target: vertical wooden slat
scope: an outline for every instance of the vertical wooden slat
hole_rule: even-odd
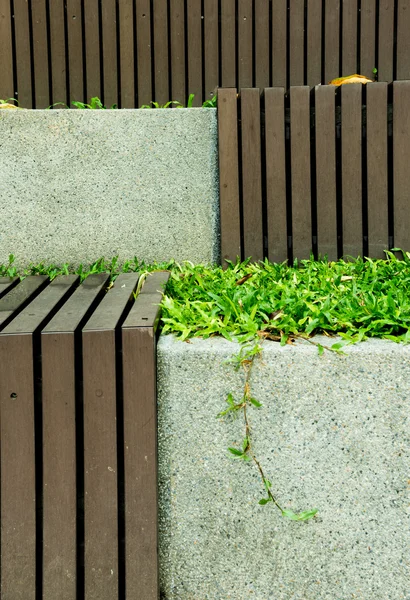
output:
[[[119,0],[119,18],[120,54],[121,102],[121,108],[135,108],[135,90],[134,67],[134,27],[133,0]]]
[[[46,7],[45,0],[32,0],[33,45],[33,56],[35,84],[35,104],[36,108],[41,109],[47,108],[51,102],[49,92],[48,52],[47,28],[46,17]]]
[[[286,169],[285,146],[285,133],[284,88],[265,88],[265,140],[266,162],[266,190],[267,212],[268,257],[271,262],[284,262],[287,258],[287,219],[286,196]]]
[[[151,25],[150,4],[150,0],[136,0],[136,24],[137,46],[138,80],[138,106],[147,105],[153,99],[152,86],[151,63],[152,59],[151,52]]]
[[[361,25],[360,38],[361,42],[360,55],[360,74],[364,75],[370,78],[374,78],[373,70],[376,66],[376,39],[375,35],[376,29],[376,0],[361,0]]]
[[[253,83],[253,51],[252,28],[252,0],[238,0],[238,88],[252,87]]]
[[[316,145],[315,149],[316,157],[316,184],[317,206],[317,222],[318,254],[322,256],[327,255],[329,260],[337,260],[337,224],[336,181],[336,151],[335,128],[335,88],[331,86],[317,86],[315,90],[315,125]]]
[[[328,83],[332,80],[340,76],[339,69],[339,55],[340,49],[339,45],[340,33],[340,0],[326,0],[325,5],[325,54],[324,58],[325,64],[325,79],[324,83]]]
[[[310,101],[309,88],[305,86],[290,88],[290,109],[291,121],[290,125],[291,147],[291,176],[292,210],[292,225],[293,257],[299,259],[308,259],[312,250],[311,196],[310,153]]]
[[[378,73],[378,81],[385,82],[391,82],[393,79],[393,63],[394,33],[394,2],[391,0],[380,0],[379,5],[379,50]]]
[[[14,97],[13,70],[12,35],[11,30],[12,24],[10,8],[10,2],[6,1],[0,2],[0,56],[2,57],[0,61],[0,98],[4,100]]]
[[[343,255],[355,258],[363,253],[362,206],[362,132],[361,128],[362,120],[362,84],[352,84],[341,86],[341,92],[342,106],[341,145],[342,202],[343,228]]]
[[[235,33],[236,29],[235,14],[235,0],[225,0],[221,4],[221,66],[222,72],[221,74],[223,87],[237,87],[236,76],[236,52]]]
[[[357,72],[357,23],[358,11],[357,0],[342,0],[343,9],[342,18],[343,16],[342,31],[342,76],[353,74]]]
[[[312,87],[321,83],[322,71],[322,0],[308,0],[307,7],[307,85]]]
[[[393,185],[394,193],[394,245],[407,251],[410,247],[410,223],[409,198],[409,163],[408,158],[410,154],[410,82],[406,81],[401,81],[393,83],[393,157],[394,181]]]
[[[169,80],[168,47],[169,49],[168,30],[168,17],[167,0],[155,0],[153,5],[154,31],[154,49],[155,83],[155,101],[164,104],[170,99]]]
[[[397,25],[397,66],[396,79],[401,80],[410,79],[410,38],[409,34],[410,28],[410,0],[397,0],[398,4]]]
[[[171,51],[171,96],[170,100],[178,101],[185,105],[186,100],[185,77],[185,27],[184,0],[174,0],[170,3]]]
[[[104,104],[109,108],[114,104],[118,103],[117,65],[117,47],[116,24],[116,0],[104,0],[101,4],[102,36],[103,36],[103,63],[104,85]]]
[[[294,86],[300,86],[304,85],[304,0],[293,0],[290,4],[289,16],[290,22],[289,30],[290,54],[289,58],[290,62],[289,68],[290,74],[290,80],[289,85]]]
[[[81,0],[67,0],[67,17],[68,39],[69,72],[70,100],[80,101],[84,101],[83,76],[83,71],[84,67],[83,63],[82,44],[82,25]],[[91,92],[93,96],[95,92]]]
[[[368,84],[366,88],[367,94],[366,104],[367,110],[366,130],[367,134],[367,161],[368,245],[369,256],[373,258],[385,258],[384,250],[388,248],[388,160],[387,141],[388,137],[387,124],[387,84],[383,83]]]
[[[287,3],[283,0],[272,0],[272,72],[272,85],[286,88],[287,84],[286,78],[287,60],[286,47],[287,49]]]
[[[255,71],[254,75],[255,79],[255,86],[262,89],[270,86],[269,45],[269,0],[260,0],[255,3]]]
[[[218,0],[207,0],[204,5],[204,53],[205,81],[204,100],[211,99],[215,93],[219,80],[219,46],[218,23]]]
[[[32,108],[32,103],[31,58],[29,27],[29,17],[28,4],[27,0],[14,0],[14,7],[15,40],[16,50],[17,91],[16,96],[20,106],[26,108]]]
[[[221,254],[222,262],[226,259],[235,261],[237,257],[241,257],[240,224],[239,185],[238,156],[237,111],[237,96],[236,89],[218,89],[218,123],[219,157],[220,202]]]
[[[262,197],[261,178],[261,148],[260,125],[260,93],[258,88],[248,88],[241,90],[241,118],[242,140],[242,193],[243,201],[244,259],[251,257],[253,262],[263,259]]]
[[[66,54],[65,43],[64,20],[64,2],[61,0],[49,3],[50,25],[50,41],[51,63],[52,91],[52,95],[51,102],[54,103],[58,102],[69,103],[70,99],[67,97],[66,74]]]
[[[187,0],[188,38],[188,88],[187,93],[196,95],[194,96],[194,106],[201,106],[203,94],[202,85],[202,27],[201,0]]]
[[[101,43],[99,32],[99,4],[98,0],[87,0],[84,4],[85,24],[85,38],[86,60],[86,98],[88,102],[92,96],[102,98],[101,79],[100,48]],[[72,93],[71,89],[71,99],[75,99]]]

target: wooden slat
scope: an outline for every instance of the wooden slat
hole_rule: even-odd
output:
[[[67,0],[67,19],[68,41],[69,73],[70,100],[80,101],[84,101],[83,74],[84,67],[83,63],[82,44],[82,23],[81,0]],[[90,93],[94,96],[94,90]],[[87,66],[93,67],[87,63]]]
[[[201,0],[187,0],[188,38],[188,88],[187,93],[196,95],[194,96],[194,106],[201,106],[203,94],[202,83],[202,29]]]
[[[397,25],[397,66],[396,79],[401,80],[405,80],[410,79],[410,38],[409,34],[410,28],[410,0],[397,0],[398,4]]]
[[[0,298],[6,294],[7,292],[11,291],[11,289],[17,285],[19,281],[19,277],[0,277]]]
[[[408,198],[408,175],[409,167],[408,158],[410,154],[410,114],[409,110],[410,96],[410,82],[406,81],[402,81],[393,83],[393,109],[394,113],[393,124],[393,170],[394,182],[393,186],[394,192],[394,246],[407,250],[410,248],[410,216]]]
[[[361,129],[362,109],[362,84],[356,84],[341,86],[342,111],[341,142],[342,146],[341,159],[342,193],[343,235],[343,255],[355,258],[363,253],[362,206],[362,133]]]
[[[28,108],[32,108],[31,62],[30,40],[29,29],[29,17],[28,2],[25,0],[14,0],[14,7],[15,40],[16,50],[17,91],[16,96],[21,107]]]
[[[335,128],[335,88],[331,86],[317,86],[315,90],[315,121],[316,143],[315,151],[316,155],[316,184],[317,206],[317,222],[318,254],[322,256],[327,255],[329,260],[337,260],[337,217],[336,184],[336,151]]]
[[[312,87],[321,83],[322,73],[322,0],[308,0],[307,7],[307,85]]]
[[[252,87],[253,83],[253,59],[252,20],[252,0],[238,0],[238,89],[243,88]]]
[[[136,0],[136,23],[138,70],[138,90],[137,94],[138,102],[138,106],[147,105],[153,100],[152,83],[152,73],[151,69],[152,63],[151,48],[152,44],[151,37],[151,27],[150,0]]]
[[[204,55],[205,81],[204,100],[210,99],[214,96],[219,80],[219,46],[218,23],[218,0],[208,0],[204,4]]]
[[[287,59],[286,55],[287,41],[287,4],[282,0],[272,0],[272,85],[286,88],[287,84],[286,77]]]
[[[185,73],[185,29],[184,6],[184,0],[174,0],[170,4],[170,25],[171,31],[170,38],[171,66],[171,95],[170,100],[177,101],[186,104]]]
[[[342,42],[342,75],[350,75],[357,72],[357,19],[358,11],[357,0],[342,0],[343,5]]]
[[[64,4],[61,0],[58,2],[53,2],[49,3],[50,24],[50,41],[51,63],[52,89],[52,103],[60,102],[69,104],[70,100],[67,96],[66,75],[66,53],[65,44],[64,21]]]
[[[118,600],[118,519],[117,484],[117,442],[116,351],[115,330],[137,284],[139,274],[131,273],[119,275],[114,286],[106,295],[83,329],[82,337],[83,349],[83,389],[84,411],[84,515],[85,537],[85,600]]]
[[[235,261],[237,257],[241,257],[240,219],[239,190],[238,149],[237,116],[237,96],[236,89],[218,89],[218,123],[219,157],[220,205],[221,255],[222,261],[226,259]]]
[[[122,328],[123,357],[124,405],[124,449],[126,570],[127,575],[126,592],[126,600],[141,598],[145,600],[157,600],[159,595],[158,584],[157,486],[156,407],[156,348],[155,331],[159,318],[162,293],[149,290],[160,290],[169,277],[169,273],[155,273],[145,284]]]
[[[103,36],[103,65],[104,87],[104,104],[109,108],[114,104],[118,103],[117,65],[117,47],[116,24],[116,0],[104,0],[101,4],[102,36]]]
[[[308,259],[312,250],[311,198],[310,151],[310,99],[308,86],[290,88],[290,109],[291,121],[290,125],[291,145],[291,173],[292,207],[292,225],[293,257],[299,259]]]
[[[268,257],[271,262],[284,262],[287,258],[287,219],[286,196],[286,166],[285,149],[284,88],[266,88],[265,93],[265,138],[266,160],[266,191],[267,211]]]
[[[371,84],[366,85],[367,97],[366,101],[367,111],[367,177],[368,219],[368,248],[369,256],[375,258],[385,258],[384,250],[388,248],[388,157],[387,142],[388,138],[387,123],[387,84],[383,83]]]
[[[269,54],[270,50],[269,45],[269,0],[259,0],[255,5],[255,86],[262,89],[270,86],[270,77]]]
[[[374,78],[373,70],[376,66],[376,0],[361,0],[361,25],[360,38],[361,42],[360,53],[360,74],[364,75],[370,78]]]
[[[0,3],[0,55],[2,58],[0,61],[0,98],[4,100],[14,97],[14,91],[13,74],[14,70],[13,63],[12,40],[12,24],[10,8],[10,2],[4,1]]]
[[[340,76],[339,69],[339,62],[340,16],[340,0],[326,0],[325,5],[325,54],[324,58],[325,64],[325,79],[324,83],[329,83],[331,80]]]
[[[235,14],[235,0],[225,0],[221,4],[221,65],[222,87],[237,87],[236,76],[236,52],[235,33],[236,29]]]
[[[119,0],[119,50],[120,54],[121,102],[121,108],[135,108],[135,90],[134,67],[134,27],[133,0]]]
[[[18,311],[22,309],[29,300],[32,297],[43,287],[47,284],[48,280],[47,276],[30,276],[27,277],[3,297],[0,300],[0,328],[4,328]]]
[[[394,39],[394,2],[391,0],[380,0],[379,5],[379,50],[378,73],[378,81],[385,82],[391,82],[393,79],[393,61]],[[407,62],[409,57],[407,55]]]
[[[300,86],[304,85],[304,0],[293,0],[290,4],[289,16],[290,22],[289,28],[290,44],[290,52],[289,59],[290,63],[289,67],[290,75],[290,80],[289,85],[294,86]]]
[[[46,12],[46,4],[45,0],[32,0],[31,4],[32,10],[33,38],[33,56],[34,66],[35,88],[35,108],[40,109],[47,108],[51,103],[49,91],[48,53]]]
[[[100,48],[101,42],[99,32],[99,4],[98,0],[87,0],[84,4],[85,24],[84,22],[85,30],[86,68],[87,68],[86,81],[86,98],[88,102],[92,96],[102,98],[101,79]],[[71,89],[71,99],[78,100],[73,95]]]
[[[261,174],[261,148],[260,125],[260,93],[258,88],[246,88],[241,91],[241,117],[242,139],[242,182],[243,216],[244,244],[243,252],[245,260],[251,256],[253,263],[263,259],[262,199]]]
[[[155,100],[161,104],[165,104],[170,99],[169,80],[168,49],[169,45],[168,34],[168,21],[167,0],[154,0],[154,38],[155,82]]]

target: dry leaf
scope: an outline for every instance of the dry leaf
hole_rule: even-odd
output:
[[[340,86],[340,85],[349,84],[360,83],[365,84],[373,82],[373,80],[369,79],[366,77],[362,75],[357,74],[353,74],[353,75],[336,78],[329,82],[329,85]]]

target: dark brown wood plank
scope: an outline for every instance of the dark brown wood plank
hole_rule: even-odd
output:
[[[362,156],[362,134],[361,130],[362,106],[362,83],[341,86],[341,98],[342,124],[341,129],[342,141],[341,161],[343,232],[343,255],[356,258],[363,253],[362,204],[362,170],[361,166]]]
[[[10,2],[4,1],[0,3],[0,55],[2,58],[0,61],[0,80],[1,84],[0,93],[0,98],[4,100],[15,97],[14,96],[13,70],[14,72],[13,61],[11,23],[12,23],[10,8]]]
[[[272,0],[272,85],[286,88],[287,84],[286,78],[287,60],[286,50],[287,46],[287,8],[286,3],[282,0]]]
[[[311,199],[310,150],[310,89],[306,86],[290,88],[290,105],[291,169],[292,211],[292,224],[293,258],[302,259],[309,259],[312,249]]]
[[[101,14],[103,42],[103,64],[104,86],[104,105],[109,108],[114,104],[118,104],[117,63],[117,46],[116,23],[116,0],[104,0],[101,4]]]
[[[11,289],[17,285],[19,281],[19,277],[0,277],[0,298],[6,294],[7,292],[11,291]]]
[[[13,317],[29,300],[34,295],[47,284],[48,280],[47,276],[30,276],[27,277],[2,298],[0,300],[0,328],[5,327]]]
[[[219,82],[219,45],[218,22],[218,0],[208,0],[204,4],[204,53],[205,81],[204,100],[210,99],[215,95]]]
[[[170,38],[171,66],[171,95],[170,100],[177,101],[186,104],[185,73],[185,28],[184,5],[184,0],[174,0],[170,4],[170,25],[171,31]]]
[[[36,596],[35,584],[36,574],[36,510],[35,477],[33,356],[32,335],[10,335],[0,334],[0,374],[1,458],[1,598],[12,598],[16,600],[35,600]]]
[[[84,4],[84,8],[85,20],[84,24],[85,28],[85,39],[86,67],[87,71],[86,76],[86,98],[88,102],[92,96],[102,98],[101,79],[100,48],[101,42],[99,32],[99,4],[98,0],[87,0]],[[71,92],[71,99],[78,99],[73,96]]]
[[[271,262],[284,262],[287,258],[287,221],[286,198],[286,178],[284,96],[285,92],[284,88],[266,88],[265,93],[265,125],[266,171],[266,190],[268,237],[268,257]]]
[[[269,55],[270,51],[269,44],[269,0],[260,0],[255,3],[255,71],[254,75],[255,79],[255,86],[262,89],[270,86],[270,76]]]
[[[48,52],[46,12],[46,4],[45,0],[32,0],[31,4],[32,10],[33,40],[33,56],[34,66],[35,88],[35,107],[39,109],[49,108],[51,102],[49,91]]]
[[[401,80],[405,80],[410,79],[410,38],[409,34],[410,28],[410,0],[398,0],[397,29],[397,66],[396,79]]]
[[[385,82],[391,82],[393,79],[394,45],[394,2],[391,0],[380,0],[379,7],[379,49],[378,72],[378,81]]]
[[[50,24],[50,41],[51,63],[52,89],[52,103],[56,102],[69,103],[71,99],[67,98],[66,75],[66,54],[65,45],[64,22],[64,4],[61,0],[60,2],[53,2],[49,3]],[[61,106],[56,108],[62,108]]]
[[[246,88],[241,91],[241,112],[242,146],[241,150],[242,166],[242,188],[243,210],[244,250],[244,259],[251,257],[253,262],[263,260],[262,198],[261,175],[261,148],[260,125],[260,93],[258,88]]]
[[[83,83],[83,73],[84,67],[82,49],[82,21],[81,0],[67,0],[67,19],[68,41],[69,72],[70,100],[80,101],[84,101],[84,97],[85,93]],[[90,93],[94,96],[94,90]]]
[[[252,0],[238,0],[238,89],[252,87],[253,83],[253,61],[252,16]]]
[[[357,0],[342,0],[343,5],[342,42],[342,75],[345,76],[357,73],[357,43],[358,39],[357,34],[357,17],[358,11]]]
[[[222,87],[237,87],[236,76],[236,51],[235,34],[236,30],[235,11],[235,0],[225,0],[221,4],[221,64]]]
[[[322,60],[322,0],[308,0],[307,9],[307,85],[312,87],[321,83],[322,73],[321,74]]]
[[[376,0],[361,0],[361,25],[360,38],[361,42],[360,51],[360,74],[364,75],[370,78],[374,78],[373,70],[376,66]]]
[[[16,98],[22,108],[32,108],[32,103],[31,58],[29,27],[29,12],[27,0],[14,0],[14,7],[15,42],[16,50],[17,89]]]
[[[366,101],[367,109],[367,170],[368,224],[368,247],[369,256],[373,258],[385,258],[384,250],[388,248],[388,155],[387,142],[388,138],[387,123],[387,84],[383,83],[367,84],[367,97]]]
[[[168,23],[167,0],[154,0],[153,8],[154,30],[154,55],[155,77],[155,101],[164,104],[170,99],[169,80],[168,51],[169,44],[168,35]]]
[[[169,279],[170,274],[166,271],[150,273],[144,282],[142,289],[135,301],[123,325],[123,328],[148,327],[157,328],[158,323],[161,310],[159,305],[161,302],[165,287]]]
[[[135,108],[135,90],[134,67],[134,27],[133,0],[119,0],[119,50],[120,54],[121,98],[121,108]]]
[[[331,80],[340,76],[339,69],[339,53],[340,49],[339,45],[340,33],[340,0],[326,0],[325,7],[325,54],[324,58],[325,64],[325,79],[324,83],[329,83]]]
[[[315,90],[315,113],[316,145],[315,149],[316,157],[316,184],[317,206],[317,222],[318,254],[323,257],[327,255],[330,261],[337,260],[337,211],[336,188],[336,150],[335,127],[335,88],[331,86],[317,86]]]
[[[237,117],[237,96],[236,89],[218,89],[218,128],[219,150],[219,169],[220,201],[221,255],[222,261],[227,260],[235,261],[237,257],[241,257],[240,216],[239,191],[238,146]]]
[[[187,16],[188,24],[187,39],[189,51],[188,54],[188,87],[187,94],[195,94],[194,101],[194,106],[201,106],[203,94],[202,85],[202,21],[201,0],[187,0]]]
[[[114,329],[127,303],[133,299],[133,293],[137,285],[139,273],[123,273],[118,276],[113,285],[87,323],[84,328],[83,332],[91,331],[108,330]]]
[[[151,50],[152,46],[151,31],[150,0],[136,0],[136,25],[137,45],[138,79],[138,90],[137,94],[138,100],[138,106],[147,105],[153,100],[152,79],[152,61]]]
[[[407,251],[410,247],[410,216],[408,200],[408,175],[409,167],[408,158],[410,154],[410,113],[409,109],[410,97],[410,82],[407,81],[393,82],[393,109],[394,113],[393,126],[393,170],[394,182],[393,186],[394,192],[394,246]]]
[[[289,55],[290,65],[290,80],[289,85],[294,86],[304,86],[304,0],[294,0],[290,3],[289,16],[290,22],[289,29],[290,57]]]

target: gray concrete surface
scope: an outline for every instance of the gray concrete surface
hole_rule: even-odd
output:
[[[154,110],[110,110],[104,111],[70,110],[0,111],[0,118],[0,263],[7,262],[9,253],[15,253],[17,266],[39,261],[76,264],[119,255],[121,261],[136,256],[147,261],[175,259],[199,262],[219,262],[219,213],[217,159],[217,123],[215,110],[194,109]]]
[[[275,342],[265,342],[262,360],[256,364],[252,377],[253,395],[264,403],[263,408],[250,410],[256,452],[282,504],[297,511],[317,507],[320,511],[313,521],[302,523],[286,521],[272,505],[260,506],[257,501],[265,495],[255,466],[228,458],[226,447],[240,443],[243,437],[243,419],[220,421],[214,416],[224,408],[227,392],[234,391],[239,397],[243,376],[224,363],[238,347],[222,339],[194,340],[190,343],[177,342],[170,336],[162,336],[158,345],[161,598],[169,600],[353,600],[410,600],[410,471],[409,448],[410,346],[375,340],[348,347],[346,357],[326,352],[319,358],[316,348],[305,342],[282,348]]]

